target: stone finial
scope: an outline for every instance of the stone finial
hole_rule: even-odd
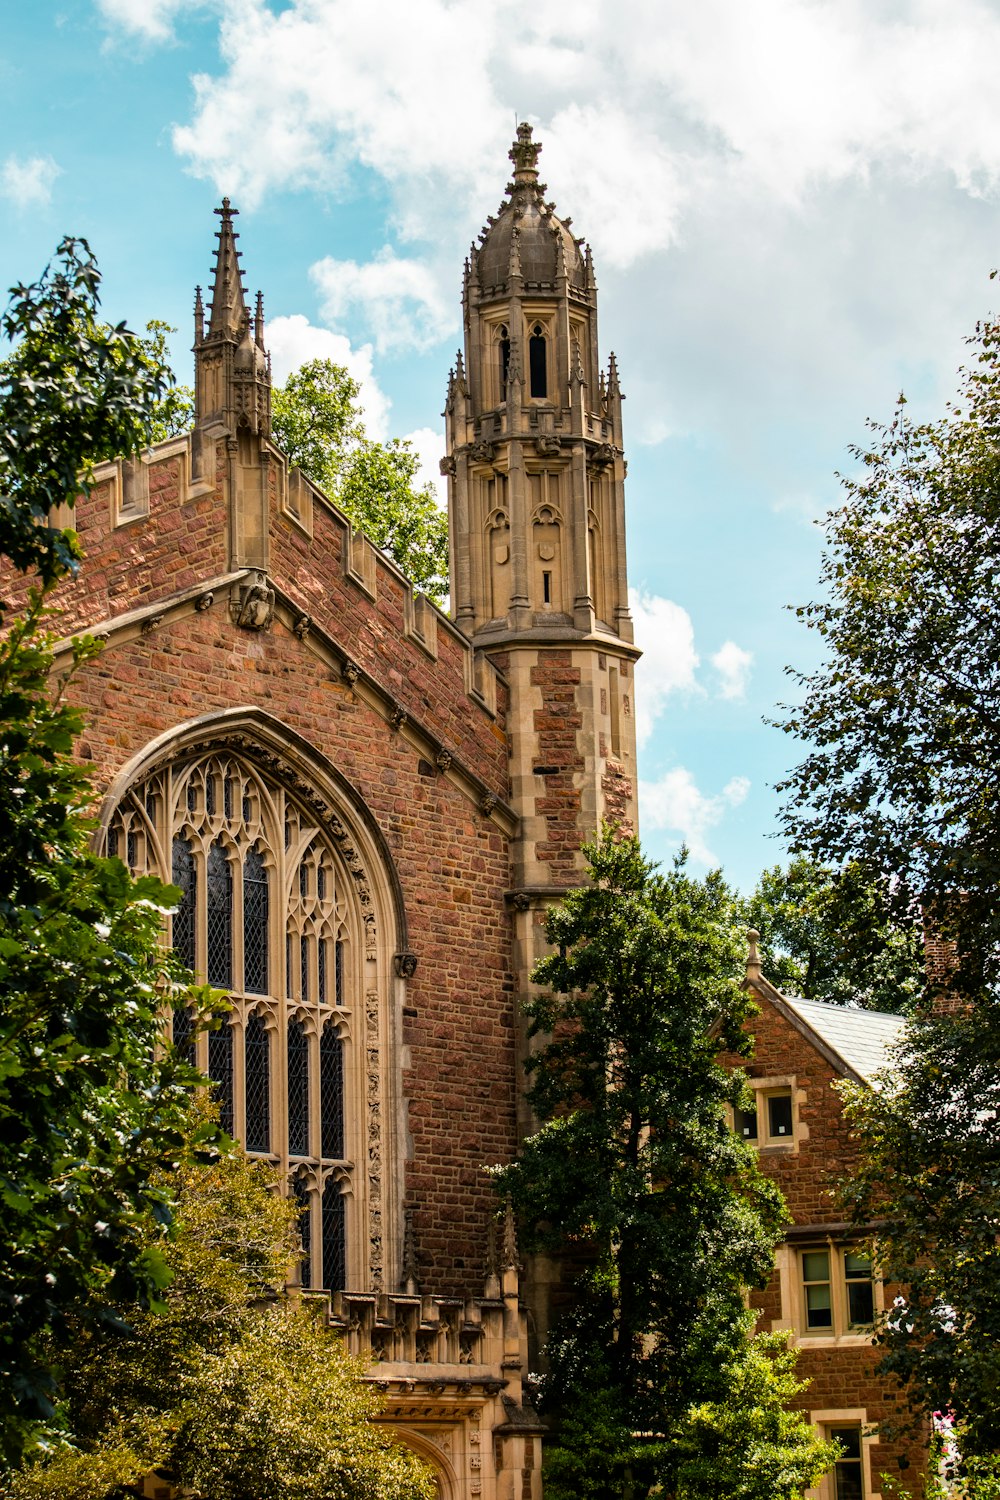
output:
[[[512,1200],[508,1197],[506,1201],[503,1230],[502,1261],[503,1269],[518,1268],[518,1253],[515,1218],[513,1209]]]
[[[407,1296],[419,1295],[414,1227],[414,1209],[408,1205],[404,1210],[403,1262],[402,1269],[404,1291]]]
[[[616,356],[612,350],[610,355],[607,388],[607,393],[608,399],[613,399],[620,398],[621,394]]]
[[[195,348],[202,343],[204,336],[204,311],[201,286],[199,284],[195,291],[194,317],[195,329]]]
[[[517,126],[517,138],[513,143],[508,155],[515,168],[514,179],[515,184],[534,184],[538,181],[537,162],[541,146],[532,140],[532,128],[530,124],[523,122]]]
[[[255,343],[259,349],[264,350],[264,329],[265,325],[262,293],[259,289],[256,295],[256,305],[254,323],[254,331]]]
[[[746,963],[746,980],[751,981],[759,980],[761,976],[761,964],[758,946],[760,935],[758,930],[750,928],[747,932],[748,949]]]
[[[522,277],[522,271],[520,255],[520,233],[516,225],[511,233],[510,250],[508,268],[508,278],[511,280]]]

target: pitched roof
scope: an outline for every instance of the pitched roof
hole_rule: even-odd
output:
[[[879,1070],[891,1063],[890,1049],[906,1025],[906,1017],[860,1008],[804,999],[783,994],[762,976],[748,974],[748,980],[760,998],[770,1002],[788,1022],[813,1044],[838,1072],[859,1082],[871,1084]]]
[[[864,1081],[870,1082],[875,1074],[891,1062],[890,1049],[905,1027],[905,1017],[875,1011],[784,995],[783,999],[832,1050]]]

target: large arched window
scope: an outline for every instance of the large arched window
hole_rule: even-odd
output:
[[[374,915],[361,904],[370,887],[339,819],[328,826],[311,806],[300,776],[293,792],[277,772],[224,747],[180,756],[128,788],[108,826],[107,848],[127,858],[135,873],[154,872],[178,885],[182,897],[171,919],[171,941],[183,963],[201,980],[226,993],[230,1006],[211,1029],[194,1035],[192,1014],[182,1006],[172,1013],[173,1038],[212,1080],[224,1127],[253,1155],[266,1157],[283,1171],[300,1210],[303,1285],[336,1289],[380,1284],[383,1231],[377,1166],[371,1157],[382,1127],[369,1112],[380,1085],[371,1060],[378,1055],[377,1018],[361,1001],[374,979]]]

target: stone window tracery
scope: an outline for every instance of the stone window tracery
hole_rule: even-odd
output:
[[[336,1289],[381,1276],[381,1239],[376,1246],[371,1225],[380,1223],[377,1165],[372,1166],[372,1128],[365,1112],[373,1090],[371,994],[365,991],[366,962],[374,959],[372,913],[362,905],[368,881],[338,822],[331,834],[306,801],[268,770],[224,747],[188,753],[131,786],[117,806],[107,830],[107,850],[126,859],[135,874],[150,872],[172,880],[182,892],[168,935],[183,962],[200,980],[225,991],[231,1006],[215,1028],[196,1036],[188,1008],[173,1011],[173,1038],[213,1080],[223,1125],[253,1155],[266,1156],[287,1174],[288,1189],[300,1206],[303,1284]],[[356,1181],[357,1159],[367,1157],[365,1179]]]

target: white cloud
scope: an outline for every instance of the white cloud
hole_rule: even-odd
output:
[[[711,658],[711,663],[719,677],[718,696],[728,700],[740,700],[745,698],[753,659],[753,655],[732,641],[726,641]]]
[[[714,866],[719,862],[707,843],[708,832],[720,823],[727,811],[739,806],[745,799],[750,787],[750,781],[744,776],[733,776],[718,795],[708,797],[699,789],[690,771],[678,766],[653,782],[639,782],[639,798],[643,823],[656,829],[675,834],[687,845],[693,862],[704,867]]]
[[[266,325],[266,342],[272,357],[273,375],[276,384],[280,385],[305,362],[315,359],[327,359],[345,367],[361,387],[360,402],[363,408],[366,429],[372,438],[383,441],[389,436],[389,413],[391,403],[380,387],[373,371],[373,351],[370,344],[355,349],[346,336],[314,325],[302,314],[273,317]]]
[[[446,486],[440,475],[440,460],[445,451],[445,441],[443,432],[425,426],[405,434],[405,441],[410,443],[418,457],[419,461],[415,482],[418,489],[428,484],[432,487],[439,508],[445,509],[447,504]]]
[[[699,691],[695,675],[699,660],[694,644],[694,631],[690,616],[681,606],[668,599],[633,588],[629,592],[630,609],[633,617],[635,641],[644,653],[636,668],[636,735],[639,748],[645,746],[651,738],[655,721],[663,712],[670,694]]]
[[[0,192],[10,200],[19,211],[46,207],[51,201],[53,184],[62,170],[50,156],[35,156],[21,159],[11,155],[6,158],[0,171]]]
[[[457,316],[445,302],[430,268],[418,260],[398,257],[386,246],[375,259],[365,264],[326,257],[312,266],[309,272],[321,295],[323,316],[332,324],[344,323],[356,312],[362,325],[373,334],[379,353],[392,349],[424,349],[453,334],[458,326]]]
[[[128,35],[135,36],[152,43],[164,42],[172,36],[174,23],[178,16],[187,11],[200,8],[211,0],[98,0],[98,8],[107,23],[112,27],[119,27]]]
[[[558,193],[578,210],[608,264],[625,265],[682,237],[691,206],[722,193],[754,192],[788,204],[800,204],[818,183],[865,179],[880,162],[920,175],[945,172],[968,194],[992,193],[1000,182],[1000,117],[994,107],[994,59],[1000,49],[1000,14],[985,0],[953,0],[946,9],[925,0],[875,8],[864,0],[761,0],[751,7],[740,0],[665,0],[653,15],[647,0],[594,0],[576,7],[571,29],[561,0],[526,8],[515,0],[457,6],[448,0],[294,0],[276,14],[261,0],[222,0],[222,72],[196,76],[193,119],[175,130],[175,146],[197,172],[251,205],[275,186],[337,186],[349,161],[371,168],[389,184],[404,235],[466,235],[496,190],[496,147],[510,132],[515,104],[533,101]],[[106,17],[151,36],[162,35],[185,0],[101,0]]]

